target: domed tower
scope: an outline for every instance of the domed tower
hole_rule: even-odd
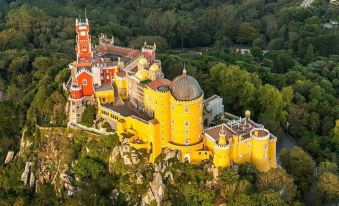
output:
[[[186,70],[184,67],[183,74],[175,78],[170,85],[171,97],[170,96],[171,116],[171,132],[170,143],[177,145],[194,145],[202,142],[203,125],[202,121],[203,117],[203,92],[197,80],[191,76],[186,74]]]
[[[153,63],[149,69],[150,77],[150,79],[153,81],[162,77],[161,68],[160,70],[159,66],[154,63],[154,65]]]

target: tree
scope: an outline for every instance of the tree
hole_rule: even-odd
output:
[[[266,191],[258,194],[258,201],[259,205],[272,206],[284,206],[287,204],[284,201],[281,197],[279,193],[275,191]]]
[[[255,38],[256,39],[258,36],[258,32],[250,23],[246,22],[240,24],[237,31],[236,40],[238,43],[251,44]]]
[[[261,173],[259,173],[259,174],[256,181],[256,187],[259,192],[269,191],[273,191],[281,193],[282,197],[286,202],[287,203],[291,204],[297,197],[297,187],[295,186],[293,178],[282,169],[272,169],[267,172]]]
[[[312,193],[316,198],[317,196],[316,202],[318,205],[322,205],[325,203],[337,203],[339,200],[339,176],[330,172],[325,172],[320,176],[312,189]]]
[[[88,105],[85,109],[82,115],[81,119],[81,123],[85,125],[85,126],[92,127],[93,125],[93,123],[95,119],[96,113],[96,109],[94,105]]]
[[[184,16],[180,16],[178,17],[178,21],[176,26],[177,30],[181,37],[181,49],[183,49],[184,45],[184,39],[193,29],[193,21],[191,15],[188,15]]]
[[[314,48],[312,44],[309,44],[306,51],[305,55],[303,59],[304,64],[307,64],[314,61],[315,56],[314,53]]]
[[[76,164],[74,168],[74,172],[76,176],[83,180],[86,179],[90,178],[95,179],[105,172],[103,164],[95,159],[85,156],[86,157],[81,157]]]
[[[256,58],[260,61],[264,60],[263,59],[263,53],[261,48],[257,46],[253,46],[255,47],[252,47],[250,51],[252,56]]]
[[[156,35],[160,35],[167,38],[169,49],[171,49],[171,41],[174,36],[174,29],[177,22],[176,17],[176,15],[174,11],[166,11],[164,12],[157,11],[153,12],[146,18],[145,23],[146,26],[151,33]]]
[[[135,38],[130,41],[129,42],[129,47],[139,49],[143,46],[145,41],[150,44],[151,44],[155,43],[156,45],[157,52],[162,52],[167,50],[168,48],[167,40],[165,38],[158,36],[140,36]]]
[[[253,102],[255,101],[255,97],[256,91],[261,82],[256,74],[252,74],[246,71],[241,70],[238,66],[231,65],[227,66],[223,64],[217,64],[210,69],[210,78],[206,79],[205,84],[206,89],[208,94],[212,94],[215,93],[220,94],[223,98],[226,111],[241,112],[247,109],[253,108]],[[235,101],[238,104],[234,104]]]
[[[310,187],[311,183],[313,180],[313,173],[314,169],[311,157],[308,156],[302,149],[298,147],[295,147],[292,149],[283,148],[280,153],[280,158],[283,168],[285,168],[287,172],[293,176],[297,185],[300,190],[304,190]]]

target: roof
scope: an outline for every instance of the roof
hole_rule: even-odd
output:
[[[145,80],[149,78],[149,76],[148,72],[144,69],[140,69],[135,75],[135,77],[136,77],[141,81]]]
[[[126,117],[131,116],[135,116],[145,121],[149,121],[149,120],[153,119],[145,113],[138,111],[132,107],[129,103],[125,103],[125,104],[120,105],[104,104],[103,106],[107,108],[120,114],[121,116]]]
[[[136,58],[141,52],[140,50],[133,49],[131,48],[121,47],[113,45],[102,43],[104,44],[101,44],[95,48],[95,51],[101,53],[109,53],[132,58]]]
[[[219,135],[220,131],[222,128],[222,126],[224,126],[224,130],[226,133],[226,137],[227,139],[232,138],[235,133],[232,129],[225,124],[222,124],[218,125],[214,127],[208,128],[205,130],[205,134],[209,135],[212,138],[216,141],[220,140],[219,139]]]
[[[159,66],[158,65],[154,63],[154,65],[153,63],[149,69],[149,71],[155,72],[159,72],[160,70]]]
[[[113,90],[113,88],[111,84],[103,84],[102,86],[98,87],[94,87],[96,93],[97,92],[106,91]]]
[[[126,76],[126,72],[124,71],[119,71],[119,72],[115,74],[120,77],[125,77]]]
[[[170,86],[170,88],[172,95],[176,100],[183,101],[190,101],[199,98],[202,94],[203,93],[201,88],[197,80],[191,76],[188,75],[187,76],[185,72],[183,74],[175,78],[172,82]]]
[[[158,79],[147,84],[146,86],[154,90],[156,90],[159,88],[157,87],[163,86],[167,86],[171,84],[171,81],[165,78],[161,78],[163,79]]]

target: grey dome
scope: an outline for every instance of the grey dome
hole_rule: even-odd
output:
[[[200,86],[197,80],[191,76],[187,75],[185,73],[175,78],[170,85],[171,94],[176,100],[185,101],[193,100],[198,98],[202,95],[202,91]]]

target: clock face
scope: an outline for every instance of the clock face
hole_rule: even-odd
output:
[[[86,32],[85,31],[81,31],[80,34],[81,36],[85,36],[86,34]]]

